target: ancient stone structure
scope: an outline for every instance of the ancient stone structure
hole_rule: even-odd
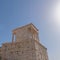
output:
[[[38,33],[38,29],[31,23],[32,24],[29,24],[25,26],[15,29],[12,31],[12,43],[5,43],[3,44],[1,49],[2,53],[2,54],[1,57],[2,55],[2,60],[48,60],[47,49],[47,48],[42,45],[39,41]]]
[[[0,60],[2,59],[2,51],[0,46]]]

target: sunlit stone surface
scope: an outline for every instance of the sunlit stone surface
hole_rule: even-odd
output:
[[[12,43],[4,43],[0,49],[0,55],[2,58],[2,60],[48,60],[47,49],[47,48],[42,45],[39,41],[38,33],[38,29],[31,23],[32,24],[29,24],[25,26],[15,29],[12,31]]]

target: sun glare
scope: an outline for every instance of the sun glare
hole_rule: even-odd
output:
[[[56,23],[60,25],[60,3],[58,2],[54,8],[53,11],[53,16],[55,20]]]

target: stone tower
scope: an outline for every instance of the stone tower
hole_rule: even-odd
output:
[[[7,43],[3,44],[2,49],[2,60],[48,60],[47,50],[48,49],[44,47],[39,41],[38,33],[38,29],[31,23],[32,24],[29,24],[25,26],[15,29],[12,31],[12,43]]]
[[[18,28],[13,30],[13,34],[12,41],[13,43],[13,41],[18,42],[28,39],[34,39],[38,41],[39,41],[38,34],[38,30],[32,23],[30,24],[29,24],[25,26]]]

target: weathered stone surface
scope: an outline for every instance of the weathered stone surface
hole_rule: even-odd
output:
[[[2,59],[2,48],[0,46],[0,60]]]
[[[2,53],[2,60],[48,60],[47,50],[48,49],[44,47],[39,41],[38,33],[38,29],[32,24],[29,24],[20,28],[18,28],[12,31],[13,35],[12,33],[13,37],[12,35],[12,43],[4,43],[2,46],[2,51],[1,49]]]

